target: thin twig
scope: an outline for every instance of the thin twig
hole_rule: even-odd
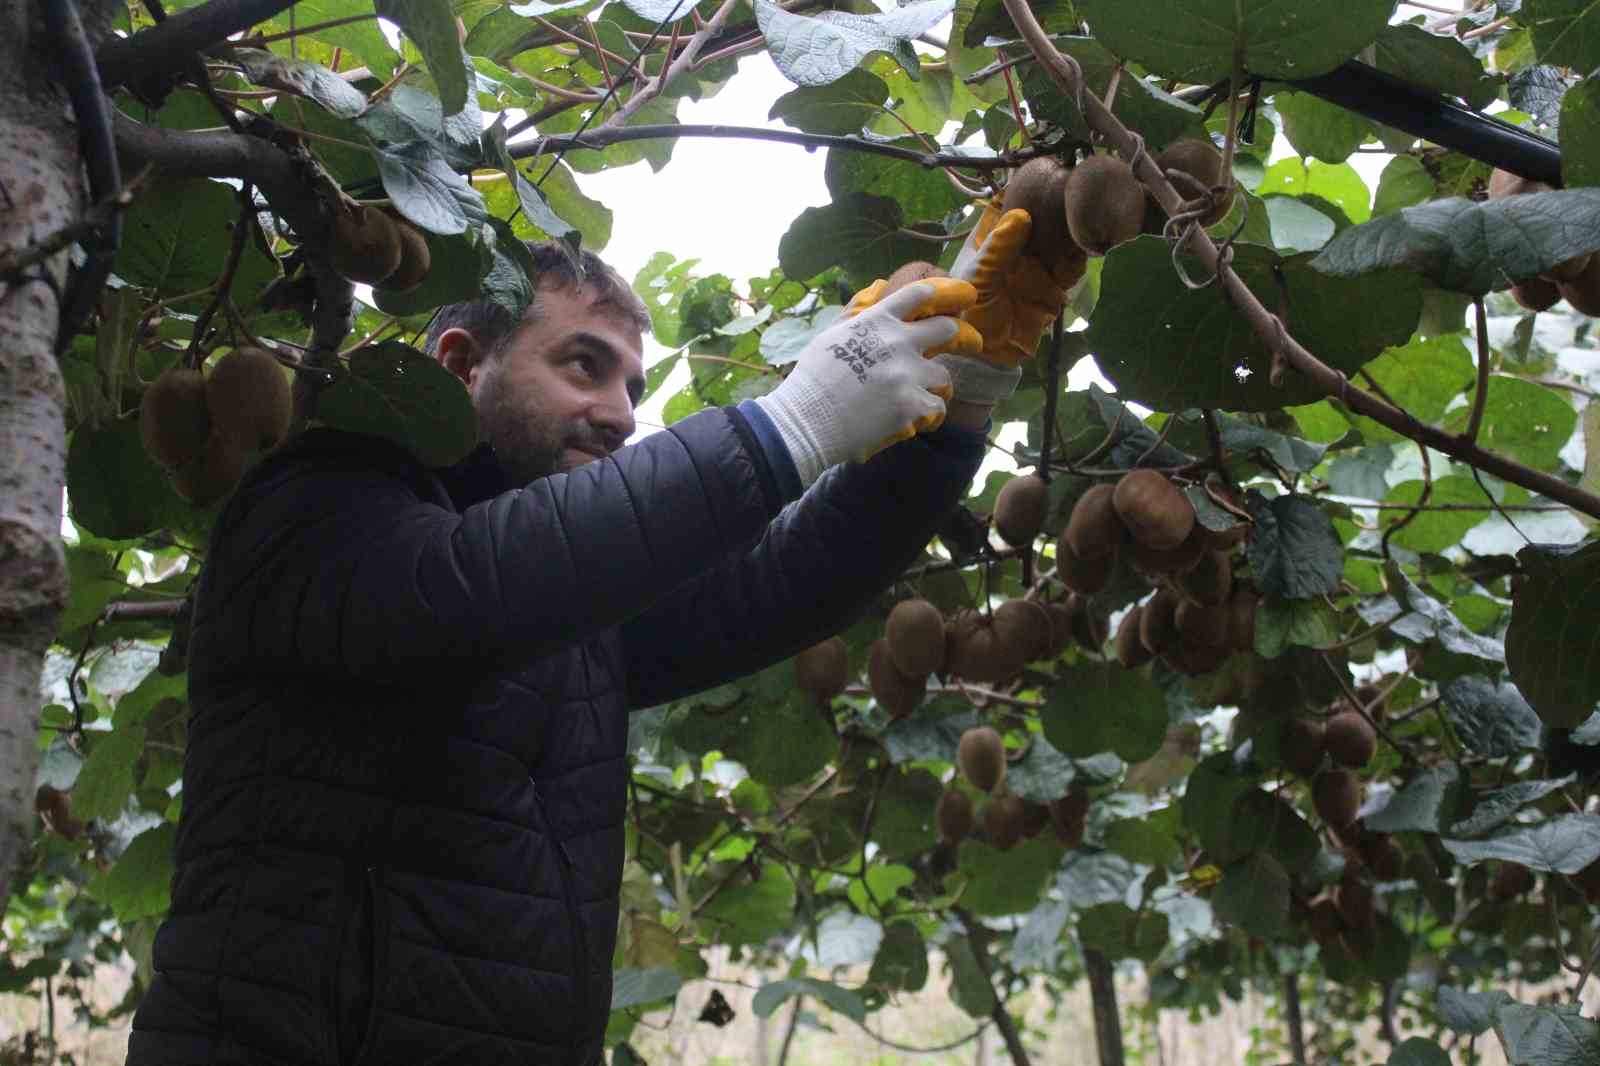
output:
[[[213,316],[229,297],[231,286],[241,260],[243,251],[255,213],[253,185],[247,180],[239,191],[240,211],[234,226],[229,252],[223,270],[216,283],[212,300],[197,318],[192,331],[186,358],[191,368],[198,369],[205,359],[206,348],[203,342]]]
[[[1390,559],[1389,543],[1392,537],[1416,519],[1430,499],[1433,491],[1433,481],[1430,456],[1426,446],[1421,446],[1420,450],[1423,472],[1423,490],[1416,503],[1408,508],[1408,513],[1395,522],[1386,527],[1380,542],[1381,553],[1384,559]]]
[[[1480,296],[1474,301],[1478,365],[1477,370],[1477,380],[1472,409],[1462,439],[1469,444],[1475,443],[1481,424],[1486,404],[1491,362],[1485,304]]]

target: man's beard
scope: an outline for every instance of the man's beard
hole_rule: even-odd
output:
[[[480,386],[476,404],[480,439],[489,444],[509,479],[515,484],[526,484],[562,470],[562,459],[568,447],[602,452],[584,424],[577,421],[559,420],[526,406],[520,406],[507,396],[499,370],[491,370]]]

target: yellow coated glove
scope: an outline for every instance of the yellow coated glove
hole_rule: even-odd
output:
[[[1002,197],[996,196],[987,206],[956,259],[951,275],[972,282],[978,294],[974,307],[962,316],[985,338],[981,359],[995,366],[1014,368],[1034,355],[1040,338],[1063,308],[1068,291],[1082,276],[1086,258],[1074,258],[1065,267],[1053,268],[1038,257],[1024,253],[1032,222],[1026,210],[1004,211]]]
[[[934,286],[934,294],[914,309],[904,320],[911,321],[942,315],[960,315],[957,336],[924,352],[927,358],[947,353],[976,356],[984,349],[984,339],[976,328],[965,320],[966,313],[975,305],[979,293],[971,283],[951,277],[927,277],[921,282]],[[886,279],[878,279],[853,295],[845,308],[844,317],[853,317],[880,302],[888,285]]]

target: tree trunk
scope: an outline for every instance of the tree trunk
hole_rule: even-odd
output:
[[[1125,1066],[1124,1049],[1114,981],[1114,971],[1111,962],[1100,952],[1086,948],[1083,953],[1090,987],[1100,1066]]]
[[[1298,986],[1298,974],[1290,973],[1283,976],[1284,1000],[1284,1010],[1287,1024],[1292,1060],[1295,1066],[1307,1066],[1306,1049],[1301,1004]]]
[[[0,887],[0,899],[6,894],[32,834],[32,802],[43,659],[67,602],[68,582],[60,534],[66,459],[63,381],[54,353],[61,293],[69,260],[64,250],[22,271],[23,277],[0,280]],[[58,0],[35,0],[26,4],[0,4],[0,253],[22,251],[83,217],[86,196],[75,125],[64,87],[56,81],[55,51],[41,26],[42,4]]]

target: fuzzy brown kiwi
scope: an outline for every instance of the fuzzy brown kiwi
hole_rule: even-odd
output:
[[[935,820],[940,837],[948,844],[956,844],[970,835],[975,823],[975,813],[971,798],[960,789],[952,787],[943,791],[936,805]]]
[[[1066,603],[1051,603],[1044,605],[1051,622],[1051,640],[1048,658],[1056,658],[1071,645],[1074,639],[1074,619],[1070,608]]]
[[[1558,285],[1560,294],[1579,312],[1590,317],[1600,317],[1600,256],[1591,256],[1591,262],[1575,280]]]
[[[950,640],[947,644],[947,670],[960,677],[983,684],[1008,680],[1021,670],[1025,662],[1016,657],[1014,648],[1006,644],[997,631],[992,617],[976,612],[965,612],[952,623]]]
[[[1040,660],[1048,656],[1052,643],[1052,619],[1044,606],[1036,601],[1013,599],[1001,604],[994,612],[994,628],[997,642],[1004,648],[1008,649],[1011,657],[1025,663]]]
[[[1334,896],[1327,894],[1322,894],[1310,900],[1307,923],[1313,939],[1320,943],[1336,940],[1343,930],[1344,923]]]
[[[1188,173],[1208,189],[1221,184],[1222,154],[1210,141],[1197,138],[1184,138],[1172,143],[1155,156],[1155,162],[1163,172],[1174,169]],[[1229,179],[1225,192],[1218,197],[1211,211],[1201,218],[1201,224],[1208,227],[1220,222],[1228,213],[1233,203],[1235,184]],[[1177,189],[1183,198],[1188,199],[1195,193],[1186,186]]]
[[[1091,562],[1112,556],[1127,539],[1126,528],[1118,517],[1114,504],[1115,486],[1106,484],[1092,486],[1076,502],[1060,539],[1065,542],[1080,561]]]
[[[800,652],[795,659],[796,683],[800,689],[821,700],[829,700],[843,691],[848,681],[849,670],[847,649],[843,640],[835,635]]]
[[[1117,514],[1133,539],[1146,547],[1161,551],[1168,551],[1181,545],[1192,531],[1195,524],[1194,507],[1180,490],[1161,472],[1148,469],[1137,469],[1124,474],[1114,489],[1113,502]]]
[[[174,477],[174,487],[179,494],[198,507],[208,507],[229,494],[237,483],[249,459],[249,451],[231,436],[218,432],[214,429],[201,453],[176,470]]]
[[[1126,668],[1136,668],[1150,661],[1153,655],[1140,639],[1140,626],[1142,607],[1136,606],[1126,613],[1119,624],[1115,641],[1115,649],[1118,660]]]
[[[1160,655],[1177,644],[1179,639],[1175,616],[1179,601],[1175,594],[1163,587],[1141,607],[1140,640],[1153,655]]]
[[[1325,823],[1338,831],[1344,831],[1354,824],[1358,816],[1361,799],[1361,786],[1359,780],[1350,772],[1343,770],[1328,770],[1318,774],[1313,783],[1313,806]]]
[[[58,835],[70,841],[81,835],[85,827],[83,822],[73,816],[71,809],[70,793],[42,784],[36,791],[36,808],[47,826]]]
[[[1095,155],[1078,164],[1071,172],[1064,194],[1068,229],[1074,243],[1091,256],[1103,256],[1114,246],[1139,235],[1144,219],[1145,191],[1127,163],[1112,155]]]
[[[933,277],[949,277],[948,273],[934,264],[924,261],[911,261],[896,269],[886,280],[885,290],[882,295],[886,296],[908,285]]]
[[[1562,261],[1539,275],[1541,279],[1551,283],[1557,284],[1576,280],[1589,266],[1591,259],[1591,255],[1585,254]]]
[[[1179,605],[1175,613],[1175,622],[1180,638],[1186,647],[1198,650],[1226,652],[1229,648],[1227,624],[1227,608],[1223,605],[1208,605],[1192,602],[1186,602]]]
[[[1021,547],[1032,543],[1043,528],[1049,504],[1047,483],[1035,473],[1014,478],[1003,486],[997,498],[993,516],[995,529],[1006,543],[1014,547]]]
[[[1214,606],[1227,603],[1232,591],[1232,572],[1231,559],[1226,553],[1213,551],[1205,554],[1195,568],[1178,578],[1179,586],[1198,603]]]
[[[1553,187],[1543,182],[1526,178],[1508,171],[1496,168],[1492,173],[1488,185],[1488,193],[1491,200],[1507,196],[1552,191]]]
[[[1058,840],[1067,847],[1074,848],[1082,846],[1091,798],[1086,790],[1075,787],[1049,804],[1049,812]]]
[[[1013,795],[1005,795],[992,798],[985,805],[982,816],[985,832],[992,846],[1003,851],[1015,846],[1022,839],[1026,822],[1026,811],[1024,801]]]
[[[1541,277],[1531,277],[1513,285],[1510,291],[1516,302],[1525,309],[1536,312],[1546,311],[1562,299],[1563,294],[1559,284]],[[1579,280],[1576,276],[1573,281]]]
[[[1387,882],[1401,879],[1405,874],[1406,857],[1404,851],[1391,835],[1379,833],[1364,846],[1362,853],[1368,867],[1379,881]]]
[[[426,280],[431,268],[431,253],[425,236],[417,227],[406,221],[397,218],[393,220],[397,230],[401,251],[400,260],[394,271],[387,276],[379,287],[387,291],[399,293],[414,289]]]
[[[1003,201],[1005,210],[1024,209],[1030,214],[1031,226],[1024,252],[1038,258],[1058,274],[1071,271],[1077,259],[1082,259],[1082,252],[1073,242],[1067,225],[1065,193],[1073,168],[1059,157],[1046,156],[1029,160],[1017,169],[1005,187]]]
[[[925,677],[912,678],[902,673],[892,660],[886,640],[880,638],[873,642],[869,652],[868,671],[869,687],[875,700],[894,718],[900,718],[910,714],[921,702],[925,692]]]
[[[1138,572],[1148,578],[1157,579],[1188,574],[1201,562],[1207,551],[1204,540],[1192,532],[1178,546],[1169,550],[1159,550],[1145,546],[1135,538],[1131,538],[1124,550],[1130,565]]]
[[[328,246],[330,263],[340,275],[352,281],[377,285],[386,279],[399,265],[402,257],[400,234],[393,221],[379,208],[356,204],[345,210],[336,211]]]
[[[958,743],[957,764],[963,777],[977,790],[984,793],[992,793],[1004,779],[1006,767],[1005,743],[998,731],[988,726],[976,726],[965,730]]]
[[[293,413],[293,395],[286,371],[271,352],[262,348],[246,346],[236,349],[221,358],[206,377],[206,397],[212,423],[218,432],[231,438],[246,450],[265,450],[276,446],[287,436]]]
[[[889,652],[896,667],[907,677],[921,678],[943,670],[945,658],[945,625],[942,613],[928,600],[917,598],[900,602],[889,613],[885,634]]]
[[[1089,598],[1074,593],[1069,595],[1065,605],[1070,615],[1074,639],[1083,650],[1099,654],[1110,635],[1107,619],[1101,612],[1094,610]]]
[[[1374,904],[1375,896],[1371,885],[1359,876],[1347,873],[1341,880],[1335,891],[1335,897],[1341,919],[1347,928],[1361,930],[1371,926],[1375,918]]]
[[[157,462],[169,468],[180,467],[200,454],[211,431],[211,419],[206,401],[205,380],[200,371],[183,367],[172,367],[160,374],[141,396],[139,427],[145,451]]]
[[[1584,894],[1586,900],[1592,905],[1600,905],[1600,860],[1596,860],[1571,876],[1572,881]]]
[[[1514,862],[1502,862],[1489,886],[1489,897],[1496,900],[1507,901],[1525,895],[1535,887],[1536,879],[1532,871],[1526,867]]]
[[[1255,620],[1260,596],[1250,584],[1238,584],[1235,588],[1228,605],[1228,633],[1230,646],[1237,651],[1249,652],[1254,650]]]
[[[1367,765],[1376,753],[1376,734],[1372,726],[1355,710],[1346,710],[1332,716],[1327,722],[1325,744],[1326,750],[1336,762],[1346,767],[1358,769]]]
[[[1280,755],[1284,766],[1303,777],[1312,777],[1321,767],[1325,751],[1325,726],[1320,720],[1296,715],[1283,722],[1279,736]]]
[[[1109,582],[1114,569],[1115,554],[1095,560],[1083,560],[1075,553],[1065,539],[1061,537],[1056,544],[1057,575],[1069,590],[1085,595],[1093,595],[1103,590]]]

